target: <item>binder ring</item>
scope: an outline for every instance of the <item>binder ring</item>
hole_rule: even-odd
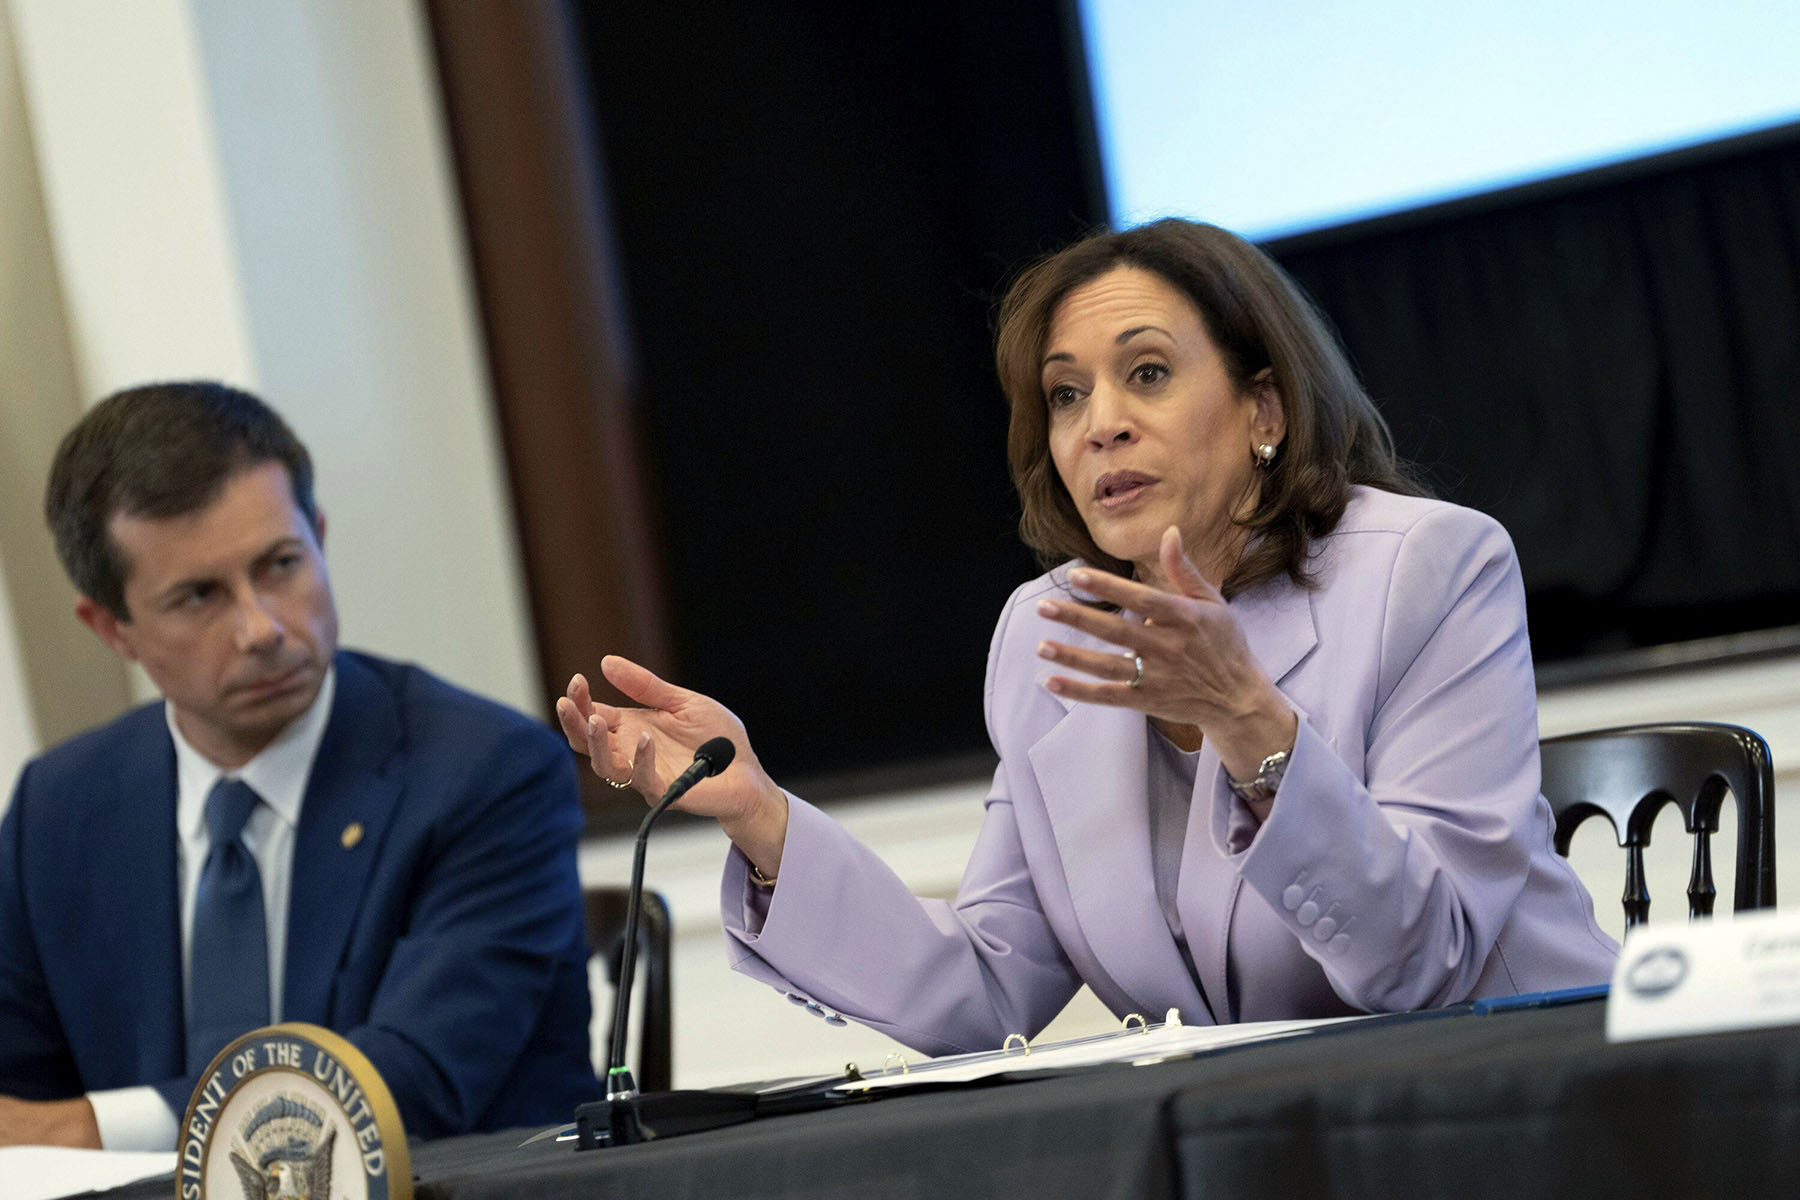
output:
[[[1022,1034],[1014,1033],[1008,1035],[1002,1046],[1002,1054],[1011,1055],[1015,1041],[1025,1056],[1030,1056],[1031,1048],[1026,1038]]]
[[[1121,1033],[1131,1032],[1133,1022],[1135,1021],[1139,1032],[1148,1033],[1147,1019],[1140,1013],[1129,1013],[1121,1021]]]
[[[881,1073],[886,1076],[890,1071],[890,1064],[897,1061],[902,1075],[910,1074],[906,1058],[900,1052],[889,1052],[884,1059]]]

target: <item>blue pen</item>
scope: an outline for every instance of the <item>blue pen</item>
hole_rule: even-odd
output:
[[[1592,999],[1603,998],[1609,993],[1610,984],[1600,984],[1580,987],[1480,999],[1472,1002],[1472,1012],[1482,1015],[1511,1010],[1549,1007],[1580,1002]]]

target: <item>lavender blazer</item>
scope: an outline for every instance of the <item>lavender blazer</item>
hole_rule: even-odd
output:
[[[771,894],[749,886],[746,861],[733,850],[722,883],[722,908],[733,965],[823,1012],[833,1010],[931,1055],[995,1047],[1010,1033],[1036,1034],[1085,982],[1114,1013],[1180,1011],[1188,1024],[1403,1010],[1608,980],[1618,946],[1595,925],[1591,898],[1552,845],[1552,814],[1540,794],[1536,703],[1521,580],[1509,537],[1490,517],[1453,505],[1358,488],[1339,526],[1313,547],[1320,589],[1308,592],[1281,578],[1231,602],[1252,651],[1300,716],[1298,739],[1269,820],[1260,824],[1229,790],[1215,754],[1201,751],[1176,900],[1204,997],[1186,968],[1153,889],[1146,792],[1148,723],[1140,713],[1064,701],[1040,686],[1049,668],[1034,652],[1042,638],[1115,649],[1038,617],[1036,600],[1065,587],[1066,566],[1018,588],[1005,607],[991,645],[985,696],[989,732],[1000,757],[977,842],[955,901],[919,899],[871,852],[811,805],[792,799],[780,884]]]

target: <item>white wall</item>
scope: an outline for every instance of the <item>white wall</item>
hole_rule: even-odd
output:
[[[327,547],[346,643],[421,662],[472,688],[533,711],[542,711],[521,576],[428,46],[417,7],[408,0],[132,0],[6,0],[81,399],[90,403],[114,388],[155,378],[211,376],[257,389],[290,420],[317,460],[319,501],[330,517]],[[32,471],[40,488],[48,455]]]
[[[428,664],[453,679],[533,712],[548,712],[548,698],[540,697],[510,499],[502,465],[434,71],[419,6],[407,0],[257,0],[190,0],[195,18],[257,369],[264,388],[292,417],[318,463],[320,501],[331,517],[327,547],[347,642]]]
[[[98,0],[10,0],[17,51],[81,385],[92,399],[133,382],[206,373],[234,383],[255,386],[248,327],[239,286],[237,254],[226,223],[223,187],[190,13],[181,0],[147,0],[121,5]]]
[[[0,555],[0,778],[9,781],[15,777],[26,759],[37,750],[37,735],[28,700],[22,664],[13,630],[14,626],[7,592],[4,558]],[[10,787],[0,791],[0,817],[10,800]]]
[[[71,596],[40,513],[45,470],[60,439],[84,408],[62,284],[59,278],[37,163],[31,119],[16,55],[8,7],[0,0],[0,556],[6,563],[4,586],[9,628],[29,709],[19,714],[44,742],[56,741],[114,713],[131,699],[128,679],[121,662],[73,619]],[[12,768],[1,765],[0,788],[10,789]]]

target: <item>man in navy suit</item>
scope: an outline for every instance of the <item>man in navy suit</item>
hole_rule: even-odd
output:
[[[586,958],[575,856],[580,819],[570,757],[546,727],[410,667],[337,648],[337,620],[322,553],[325,518],[313,502],[310,458],[283,421],[253,396],[215,383],[173,383],[130,389],[99,404],[63,441],[45,503],[60,556],[79,592],[76,615],[115,651],[143,667],[165,697],[53,749],[26,766],[0,828],[0,1141],[148,1149],[173,1147],[176,1124],[203,1066],[234,1035],[275,1020],[309,1021],[341,1032],[370,1058],[394,1093],[409,1135],[427,1137],[561,1120],[597,1091],[589,1057]]]

